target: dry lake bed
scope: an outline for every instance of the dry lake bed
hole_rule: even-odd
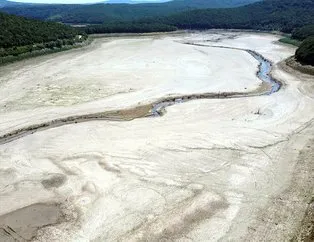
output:
[[[280,36],[262,33],[210,31],[140,36],[97,37],[91,45],[83,48],[14,63],[0,68],[0,241],[231,241],[287,241],[303,237],[305,223],[314,195],[314,77],[293,71],[283,61],[294,54],[295,48],[278,42]],[[258,75],[261,71],[273,82],[266,82]],[[271,74],[261,68],[268,62]],[[281,89],[271,89],[276,83]],[[262,60],[253,57],[257,54]]]

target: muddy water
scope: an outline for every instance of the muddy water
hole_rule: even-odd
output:
[[[258,78],[264,82],[271,84],[271,88],[268,93],[268,95],[273,93],[279,91],[281,85],[279,82],[272,78],[270,74],[272,66],[272,63],[266,59],[261,55],[256,52],[249,50],[245,50],[250,54],[258,61],[259,61],[259,70],[257,74]]]
[[[40,228],[61,222],[62,218],[62,214],[60,209],[57,204],[43,204],[37,203],[20,209],[4,215],[0,216],[0,241],[28,241],[32,239],[36,235],[36,231]]]

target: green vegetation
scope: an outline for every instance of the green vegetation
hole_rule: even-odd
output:
[[[176,27],[158,23],[146,23],[126,22],[114,22],[110,23],[101,25],[91,25],[81,29],[87,33],[87,34],[108,33],[141,33],[160,32],[169,32],[177,30],[177,28]]]
[[[30,5],[2,8],[2,10],[13,14],[45,20],[58,21],[75,24],[97,24],[97,27],[92,26],[87,28],[87,33],[104,33],[119,32],[123,31],[128,32],[140,32],[167,31],[170,29],[208,29],[212,28],[273,30],[291,33],[295,28],[314,23],[314,17],[313,13],[314,5],[314,0],[266,0],[262,1],[254,0],[175,0],[170,2],[150,4],[105,4],[83,5]],[[234,8],[213,9],[213,7],[236,7]],[[253,3],[248,5],[237,7],[249,3]],[[296,32],[292,35],[301,35]],[[282,41],[289,42],[288,39]]]
[[[100,33],[136,33],[173,31],[179,29],[209,29],[213,28],[228,29],[244,29],[278,31],[292,33],[290,37],[282,38],[281,42],[300,46],[296,54],[297,60],[303,63],[312,64],[313,56],[312,38],[314,31],[314,0],[267,0],[261,1],[253,0],[175,0],[167,3],[141,4],[105,4],[83,5],[25,5],[21,4],[8,7],[0,8],[1,10],[19,15],[46,20],[85,24],[94,23],[99,24],[76,28],[57,23],[37,21],[0,13],[0,58],[13,59],[26,53],[48,52],[70,47],[86,40],[87,34]],[[253,3],[242,7],[216,9],[208,7],[234,7],[248,3]]]
[[[26,54],[32,53],[36,54],[40,53],[49,52],[48,50],[57,50],[70,47],[78,43],[82,43],[88,36],[84,33],[80,33],[77,29],[57,23],[47,22],[43,22],[35,20],[31,20],[11,15],[0,13],[0,63],[7,62],[8,60],[15,59],[19,56],[27,56]]]
[[[295,55],[295,59],[302,64],[310,65],[314,66],[314,25],[312,24],[310,25],[306,25],[300,28],[297,28],[292,31],[291,37],[286,37],[279,40],[280,42],[294,45],[299,47],[296,51]],[[303,69],[306,68],[295,64],[294,59],[290,59],[286,61],[289,66],[292,66],[300,71],[308,73],[313,73],[313,70]]]
[[[292,31],[292,33],[291,38],[287,38],[287,43],[297,43],[297,47],[298,45],[299,47],[296,51],[295,56],[296,60],[302,64],[310,65],[314,66],[314,25],[312,24],[310,25],[306,25],[300,28],[298,28]],[[282,39],[282,42],[286,41]]]
[[[264,0],[264,1],[237,8],[229,9],[210,9],[189,11],[177,14],[161,19],[162,23],[173,25],[181,29],[206,29],[215,28],[240,29],[276,30],[277,31],[290,32],[295,28],[301,27],[305,25],[314,23],[314,13],[313,15],[314,4],[314,0]]]
[[[215,8],[237,7],[243,5],[255,2],[260,0],[175,0],[166,3],[132,4],[111,4],[75,5],[48,5],[27,5],[11,6],[5,7],[0,10],[8,13],[36,19],[58,21],[65,23],[78,24],[101,24],[113,21],[132,21],[150,17],[161,17],[194,9]]]
[[[298,40],[302,41],[303,40],[311,36],[314,36],[314,24],[310,24],[312,25],[307,25],[300,28],[295,29],[292,33],[292,38]],[[313,10],[314,12],[314,9]]]
[[[81,47],[86,45],[90,43],[90,41],[86,40],[86,41],[81,43],[77,43],[74,45],[65,45],[60,48],[52,48],[54,49],[47,48],[35,50],[33,50],[30,52],[25,52],[18,55],[9,55],[3,56],[3,54],[0,58],[0,65],[1,65],[17,61],[39,56],[49,54],[55,53]]]
[[[298,61],[303,64],[306,64],[314,66],[314,36],[310,37],[309,37],[303,41],[299,48],[297,50],[295,56],[297,60]]]
[[[298,40],[294,39],[290,37],[286,37],[279,39],[279,43],[280,42],[287,44],[293,45],[296,46],[300,46],[302,42]]]
[[[314,0],[265,0],[263,1],[236,8],[218,9],[201,9],[182,12],[167,16],[159,17],[143,18],[139,20],[132,21],[132,26],[138,26],[141,24],[147,26],[154,24],[154,26],[173,26],[179,29],[200,29],[198,30],[215,28],[226,29],[252,29],[257,30],[280,31],[290,33],[296,28],[302,27],[314,23],[314,17],[313,13],[314,5]],[[118,22],[107,21],[102,28],[98,27],[97,29],[97,33],[105,33],[109,28],[111,32],[120,32],[124,24],[126,25],[124,29],[128,29],[128,33],[132,31],[132,27],[130,27],[130,21],[120,21],[115,30],[113,23],[117,23]],[[298,44],[295,40],[284,39],[283,41],[293,44]],[[89,29],[90,34],[93,30],[93,28]],[[134,32],[137,32],[137,28],[134,28]]]

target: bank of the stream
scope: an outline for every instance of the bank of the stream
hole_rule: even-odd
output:
[[[247,97],[252,96],[269,95],[278,91],[281,87],[281,83],[273,78],[272,78],[271,74],[272,63],[260,54],[254,51],[246,49],[232,48],[221,46],[209,46],[192,43],[183,43],[190,45],[196,45],[214,48],[224,48],[235,49],[241,51],[245,51],[248,53],[259,62],[257,76],[267,87],[258,88],[258,89],[252,92],[231,92],[211,93],[207,93],[183,95],[162,98],[154,102],[128,109],[119,110],[80,115],[57,119],[15,130],[1,136],[0,137],[0,144],[4,144],[34,133],[40,131],[69,124],[97,120],[126,121],[144,117],[154,117],[163,115],[166,108],[175,104],[198,99],[212,99],[235,98]]]

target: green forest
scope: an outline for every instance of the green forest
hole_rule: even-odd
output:
[[[290,32],[295,28],[314,23],[314,16],[313,12],[314,8],[314,0],[264,0],[264,1],[237,8],[229,9],[210,9],[189,11],[173,15],[162,19],[162,23],[173,25],[179,28],[188,29],[230,28],[241,29],[275,30],[277,31]]]
[[[123,29],[124,32],[132,32],[136,33],[141,31],[141,29],[145,32],[164,31],[169,31],[169,29],[197,29],[199,30],[215,28],[228,29],[251,29],[256,30],[279,31],[290,33],[295,29],[306,25],[314,23],[314,1],[310,0],[267,0],[242,7],[222,9],[205,9],[188,11],[164,17],[154,18],[145,18],[134,21],[108,21],[101,25],[86,27],[88,33],[104,33],[119,32]],[[145,26],[145,28],[140,28],[139,26]],[[145,31],[147,29],[150,31]]]
[[[100,25],[87,27],[88,33],[96,33],[119,32],[123,29],[127,32],[139,32],[139,25],[143,25],[147,29],[159,31],[164,28],[164,31],[168,31],[171,25],[175,29],[198,29],[198,30],[215,28],[230,29],[248,29],[274,31],[280,31],[290,33],[297,28],[314,23],[314,0],[266,0],[245,6],[236,8],[218,9],[205,9],[186,11],[168,16],[163,17],[145,18],[134,21],[108,21]],[[113,26],[117,26],[116,31]],[[153,25],[149,28],[147,27]]]
[[[77,23],[100,24],[115,21],[132,21],[149,17],[161,17],[194,9],[215,8],[228,8],[241,6],[261,0],[175,0],[166,3],[132,4],[102,4],[102,3],[90,5],[67,4],[63,5],[59,4],[35,5],[21,5],[15,6],[10,4],[2,8],[1,11],[21,16],[43,20],[59,21],[65,23]]]
[[[167,3],[143,4],[105,4],[83,5],[22,5],[0,8],[1,11],[30,18],[75,24],[98,24],[97,28],[91,28],[87,31],[90,32],[94,29],[96,33],[108,31],[109,32],[114,31],[111,25],[116,24],[118,33],[122,28],[132,33],[132,25],[134,28],[134,33],[139,32],[139,24],[146,25],[142,30],[155,28],[159,31],[164,26],[166,31],[171,26],[180,29],[195,29],[226,28],[272,30],[276,30],[290,33],[293,29],[314,23],[314,0],[265,0],[263,1],[251,0],[175,0]],[[154,26],[148,28],[149,24]],[[218,7],[228,7],[226,8],[216,8]],[[156,24],[160,24],[159,28]]]
[[[292,39],[294,39],[302,42],[296,52],[295,56],[297,60],[303,64],[307,64],[312,65],[314,66],[314,25],[308,25],[294,30],[291,35]]]
[[[294,39],[302,41],[311,36],[314,36],[314,24],[310,24],[312,25],[306,25],[300,28],[295,29],[292,33],[291,37]]]
[[[297,50],[295,55],[297,60],[303,64],[306,64],[314,66],[314,36],[313,36],[305,39]]]
[[[18,56],[22,54],[27,53],[48,49],[59,49],[65,46],[71,46],[77,43],[83,42],[87,37],[86,33],[79,31],[79,30],[63,24],[50,22],[44,22],[36,20],[26,19],[22,17],[0,13],[0,57],[11,56]]]
[[[111,23],[100,25],[91,25],[86,27],[80,28],[80,29],[88,34],[110,33],[142,33],[161,32],[168,32],[175,31],[178,29],[174,26],[168,25],[160,23],[148,23],[128,22],[111,22]]]
[[[194,0],[176,0],[171,2],[155,4],[105,4],[83,5],[27,5],[21,4],[0,8],[0,10],[28,17],[27,19],[23,17],[0,13],[0,57],[11,56],[17,56],[24,53],[47,49],[59,49],[65,46],[71,46],[86,40],[88,34],[105,33],[129,33],[166,32],[181,29],[203,30],[215,28],[224,29],[244,29],[274,31],[279,31],[291,34],[291,38],[286,38],[286,42],[293,44],[300,44],[300,48],[295,55],[301,63],[313,64],[313,45],[314,25],[314,0],[266,0],[262,1],[250,0]],[[54,21],[69,22],[87,26],[75,28]],[[50,21],[43,22],[29,18],[36,18]],[[209,6],[214,7],[224,6],[229,8],[208,8]]]

